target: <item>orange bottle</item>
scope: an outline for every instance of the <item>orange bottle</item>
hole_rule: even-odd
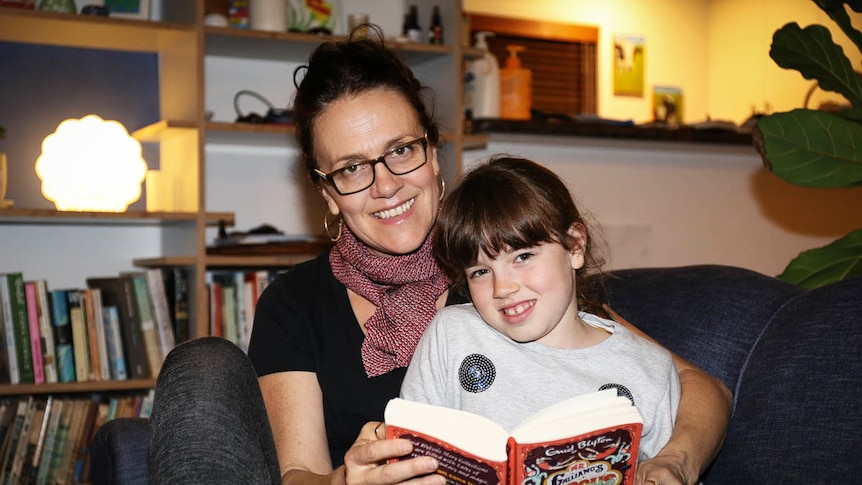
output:
[[[508,45],[509,54],[504,68],[500,69],[501,97],[500,101],[501,105],[500,113],[501,119],[524,120],[531,120],[532,72],[522,66],[518,53],[524,51],[526,47],[519,45]]]

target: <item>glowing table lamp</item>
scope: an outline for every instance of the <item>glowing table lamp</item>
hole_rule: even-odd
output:
[[[141,154],[141,144],[129,135],[125,127],[117,121],[105,120],[92,114],[80,119],[67,119],[60,123],[55,131],[43,140],[42,151],[35,164],[36,173],[42,181],[42,193],[45,198],[53,202],[59,211],[70,211],[125,212],[129,204],[139,199],[141,195],[141,184],[146,177],[147,165]]]

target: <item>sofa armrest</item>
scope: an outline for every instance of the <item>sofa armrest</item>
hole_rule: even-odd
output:
[[[148,420],[144,418],[119,418],[107,422],[98,431],[94,437],[90,447],[91,461],[91,481],[93,485],[110,485],[114,484],[135,485],[148,485],[148,457],[149,437]]]

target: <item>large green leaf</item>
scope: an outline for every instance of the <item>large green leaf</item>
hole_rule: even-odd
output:
[[[840,93],[855,106],[862,106],[862,79],[855,72],[848,58],[844,53],[841,47],[833,42],[830,31],[822,25],[811,25],[802,30],[797,23],[791,22],[774,33],[770,55],[781,68],[798,70],[807,79],[816,79],[822,89]]]
[[[849,38],[854,42],[858,49],[862,50],[862,34],[852,26],[852,22],[845,8],[845,4],[851,8],[854,12],[862,12],[862,0],[813,0],[817,5],[832,18],[845,34]]]
[[[764,161],[765,165],[781,178],[793,184],[812,187],[846,187],[862,185],[862,124],[825,112],[801,109],[778,113],[761,118],[755,126],[754,142]]]
[[[857,274],[862,274],[862,229],[857,229],[842,238],[822,247],[804,251],[797,256],[777,278],[806,288],[815,288],[841,280]]]

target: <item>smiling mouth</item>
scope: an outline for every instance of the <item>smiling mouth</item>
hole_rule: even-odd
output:
[[[531,301],[519,304],[512,307],[509,307],[501,310],[502,313],[507,316],[517,316],[522,314],[531,308],[536,304],[535,300],[531,300]]]
[[[394,208],[372,213],[375,218],[383,220],[392,218],[398,216],[402,214],[408,210],[413,206],[415,202],[415,198],[411,198],[411,199],[400,205]]]

